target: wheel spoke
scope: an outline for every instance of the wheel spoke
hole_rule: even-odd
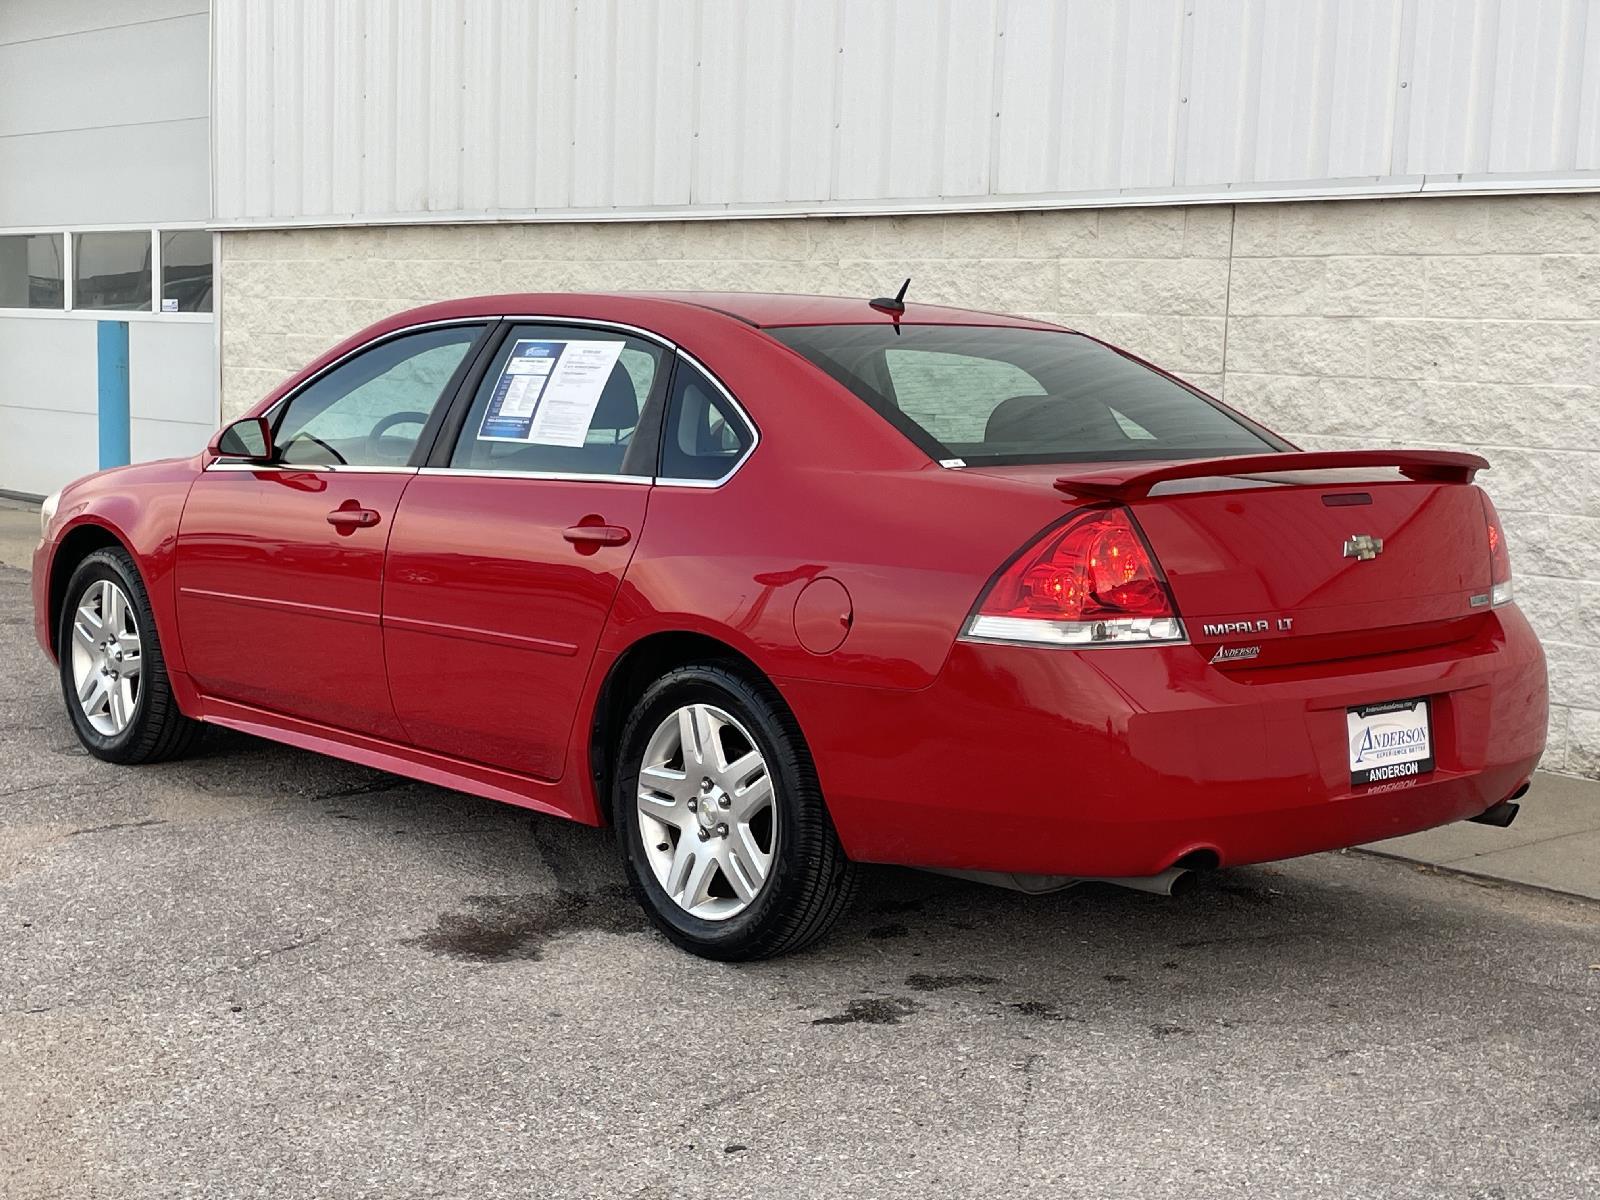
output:
[[[733,818],[741,823],[748,823],[752,817],[769,806],[773,799],[773,787],[770,775],[762,774],[742,790],[731,794]]]
[[[96,698],[96,694],[104,677],[94,670],[90,670],[78,681],[77,690],[77,698],[87,714],[91,711],[91,699]]]
[[[640,772],[641,798],[647,792],[664,794],[676,801],[681,801],[687,797],[690,785],[686,773],[663,766],[646,766]],[[651,797],[659,801],[659,797]]]
[[[700,706],[690,706],[679,710],[677,716],[682,758],[686,771],[691,767],[701,767],[705,760],[699,733],[696,711]]]
[[[107,713],[116,729],[120,731],[127,723],[129,714],[128,698],[124,692],[124,684],[119,680],[112,680],[106,688]]]
[[[765,763],[759,751],[753,749],[728,764],[721,772],[720,782],[725,791],[735,793],[743,789],[750,777],[765,768]]]
[[[697,842],[692,834],[685,833],[678,842],[664,876],[660,881],[663,887],[674,900],[680,901],[687,881],[695,863]]]
[[[77,610],[74,625],[74,640],[88,649],[93,650],[103,634],[103,625],[98,615],[87,604]]]
[[[765,879],[770,860],[757,846],[746,825],[733,828],[725,842],[725,867],[724,874],[740,900],[747,903],[756,895]]]
[[[720,774],[725,767],[720,739],[721,723],[707,705],[694,705],[693,710],[697,740],[701,754],[700,761],[713,773]]]
[[[679,902],[685,908],[692,911],[710,899],[710,884],[717,870],[717,857],[703,844],[697,843],[698,848],[695,854],[693,865],[687,875]]]
[[[638,793],[639,810],[641,814],[680,828],[686,833],[692,832],[695,822],[684,803],[686,784],[682,774],[663,767],[649,767],[641,771]]]

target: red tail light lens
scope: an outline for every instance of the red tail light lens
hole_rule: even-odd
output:
[[[965,632],[976,639],[1067,645],[1093,645],[1182,641],[1185,635],[1168,589],[1142,536],[1125,508],[1095,510],[1047,533],[1001,573],[984,597]]]
[[[1481,493],[1486,523],[1491,572],[1491,602],[1497,606],[1510,602],[1513,597],[1512,576],[1509,555],[1503,528],[1495,506],[1486,493]]]

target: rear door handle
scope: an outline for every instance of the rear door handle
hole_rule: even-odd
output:
[[[379,523],[380,515],[377,511],[358,507],[349,507],[334,510],[327,514],[327,522],[343,532],[348,532],[357,528],[372,527]]]
[[[566,540],[580,547],[596,547],[602,545],[624,545],[631,539],[631,532],[626,527],[602,524],[580,524],[564,529],[563,536]]]

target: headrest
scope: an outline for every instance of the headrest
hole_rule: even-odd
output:
[[[604,387],[597,407],[590,424],[591,430],[626,430],[637,426],[640,406],[632,377],[619,362],[614,368]]]
[[[1088,448],[1112,445],[1126,440],[1127,436],[1109,408],[1100,401],[1082,398],[1070,400],[1054,395],[1032,394],[1008,398],[995,407],[987,420],[984,439],[986,443],[1016,443],[1037,442],[1053,447],[1082,443]]]

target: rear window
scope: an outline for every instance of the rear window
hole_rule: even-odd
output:
[[[936,459],[981,464],[1197,458],[1288,449],[1288,445],[1247,424],[1198,393],[1084,336],[1067,332],[976,326],[873,325],[776,328],[767,331],[854,392]]]

